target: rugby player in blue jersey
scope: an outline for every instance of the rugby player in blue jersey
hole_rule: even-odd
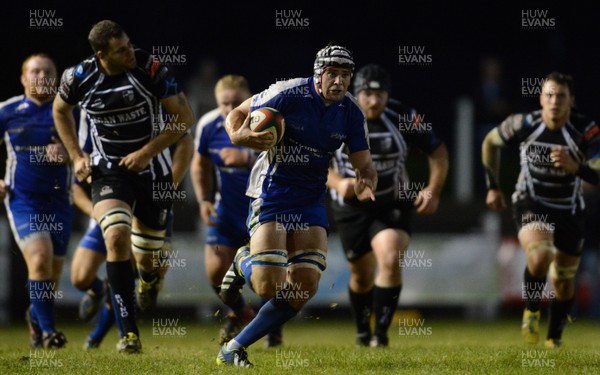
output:
[[[168,199],[155,199],[155,193],[168,193],[175,188],[171,171],[169,146],[176,142],[193,125],[194,117],[188,102],[170,69],[149,53],[134,47],[122,27],[111,20],[103,20],[93,25],[88,38],[95,55],[64,71],[54,105],[54,117],[59,134],[73,161],[76,176],[81,181],[92,175],[93,215],[101,227],[107,250],[106,269],[120,323],[126,333],[116,346],[120,352],[137,353],[142,349],[135,314],[134,273],[129,262],[132,248],[138,265],[142,309],[153,306],[159,284],[158,267],[153,267],[153,254],[162,251],[166,230],[168,213],[172,202]],[[72,111],[78,103],[86,112],[91,129],[93,149],[92,155],[84,154],[78,143]],[[175,122],[166,128],[162,115],[165,110]]]
[[[0,133],[6,144],[8,157],[5,178],[0,181],[0,196],[4,201],[13,235],[22,252],[27,265],[29,298],[31,303],[26,314],[29,329],[31,346],[35,348],[61,348],[68,342],[63,333],[56,330],[54,318],[54,303],[63,293],[57,289],[70,236],[73,211],[71,195],[73,172],[66,150],[57,140],[58,136],[52,116],[52,102],[56,93],[58,80],[56,66],[53,60],[46,54],[35,54],[26,58],[22,65],[21,82],[24,88],[24,95],[13,97],[0,104]]]
[[[200,118],[196,131],[196,152],[192,161],[191,174],[197,200],[200,206],[200,216],[207,227],[205,241],[205,269],[212,287],[218,295],[223,277],[232,263],[236,250],[247,243],[248,235],[245,222],[248,214],[248,207],[250,200],[245,194],[250,171],[256,160],[258,153],[252,149],[233,145],[225,128],[225,119],[230,112],[252,95],[246,77],[235,75],[227,75],[220,78],[214,87],[215,97],[218,107],[210,111]],[[227,315],[225,323],[220,333],[220,344],[229,341],[254,317],[254,311],[241,295],[230,307],[232,311]],[[269,334],[268,346],[275,346],[281,342],[281,334],[280,330]]]
[[[221,298],[228,304],[239,298],[241,288],[246,282],[260,297],[268,299],[251,322],[234,338],[222,346],[216,360],[218,365],[251,366],[245,349],[276,327],[293,318],[316,292],[321,273],[326,267],[328,225],[325,204],[326,184],[330,160],[336,150],[344,144],[349,147],[351,164],[356,168],[357,179],[354,187],[357,198],[362,201],[374,199],[377,177],[370,155],[365,116],[353,97],[347,92],[355,66],[352,53],[342,46],[330,44],[316,53],[313,76],[282,81],[251,97],[230,113],[226,121],[226,129],[234,144],[262,150],[252,170],[246,194],[252,199],[247,224],[250,237],[249,246],[240,248],[221,286]],[[281,143],[270,149],[272,135],[267,132],[255,133],[249,129],[250,113],[259,107],[271,107],[280,111],[286,120],[285,134]]]

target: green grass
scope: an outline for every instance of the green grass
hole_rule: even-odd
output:
[[[396,319],[390,330],[390,347],[385,349],[358,348],[354,346],[354,327],[350,320],[340,317],[340,320],[295,319],[284,327],[284,347],[265,349],[263,339],[249,348],[249,357],[256,367],[252,369],[220,368],[216,364],[218,325],[180,322],[163,331],[172,335],[153,334],[152,323],[147,321],[141,323],[141,336],[144,348],[142,355],[125,355],[115,352],[116,330],[111,331],[100,349],[86,352],[81,348],[90,327],[82,324],[66,326],[60,325],[70,341],[66,349],[36,352],[29,349],[24,324],[0,328],[0,374],[222,374],[244,373],[276,375],[283,374],[485,374],[600,374],[600,324],[587,321],[579,321],[568,326],[563,337],[565,344],[558,350],[546,350],[541,343],[536,346],[527,346],[521,342],[517,320],[475,323],[457,320],[423,320],[420,329],[400,333],[399,326],[401,318]],[[542,332],[546,333],[546,326],[542,324]]]

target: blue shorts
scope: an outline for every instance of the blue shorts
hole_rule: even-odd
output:
[[[323,227],[329,233],[329,227],[326,209],[324,202],[311,205],[296,206],[296,205],[279,202],[269,202],[262,199],[264,198],[256,198],[250,204],[250,213],[247,222],[248,231],[250,236],[254,233],[259,226],[265,223],[273,221],[277,222],[278,227],[289,233],[306,230],[310,227],[315,226]]]
[[[52,242],[54,256],[62,257],[66,255],[72,228],[73,212],[72,203],[69,196],[52,196],[10,192],[5,199],[5,204],[12,231],[16,241],[22,252],[29,241],[41,238],[50,238]]]
[[[90,223],[87,231],[84,236],[81,240],[78,246],[84,248],[91,250],[105,256],[107,252],[101,229],[96,220],[90,218]]]
[[[84,248],[91,250],[100,254],[106,256],[107,252],[101,229],[96,220],[90,218],[88,229],[84,236],[81,240],[78,246]],[[172,231],[172,226],[173,220],[172,215],[172,210],[170,210],[167,217],[167,224],[165,242],[170,242],[171,235]]]
[[[207,231],[205,240],[205,244],[210,245],[221,245],[230,247],[236,249],[244,245],[248,242],[248,236],[245,222],[247,217],[233,217],[227,214],[227,210],[223,209],[222,206],[217,206],[216,209],[218,217],[211,216],[211,219],[219,225],[215,226],[207,226]]]

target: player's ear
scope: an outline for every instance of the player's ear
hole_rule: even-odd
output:
[[[106,56],[106,54],[101,50],[97,50],[95,54],[98,59],[103,60]]]
[[[27,87],[27,79],[25,75],[26,74],[22,74],[20,78],[20,81],[22,85],[26,90]]]

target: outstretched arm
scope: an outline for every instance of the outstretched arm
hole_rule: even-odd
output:
[[[417,213],[427,215],[435,213],[438,209],[441,193],[447,177],[449,164],[447,147],[442,143],[430,154],[428,155],[429,169],[429,182],[427,186],[419,192],[414,204],[416,208]]]
[[[482,144],[482,162],[485,169],[486,184],[488,191],[486,199],[486,203],[489,208],[495,211],[503,211],[506,207],[506,203],[502,192],[499,187],[498,180],[500,161],[500,149],[505,146],[505,144],[501,137],[497,128],[493,128],[486,136]]]
[[[354,186],[354,190],[355,194],[360,201],[369,201],[367,200],[375,201],[375,197],[374,192],[376,191],[378,178],[376,170],[373,165],[370,152],[369,150],[364,150],[349,154],[349,160],[354,168],[356,173],[356,178]]]

